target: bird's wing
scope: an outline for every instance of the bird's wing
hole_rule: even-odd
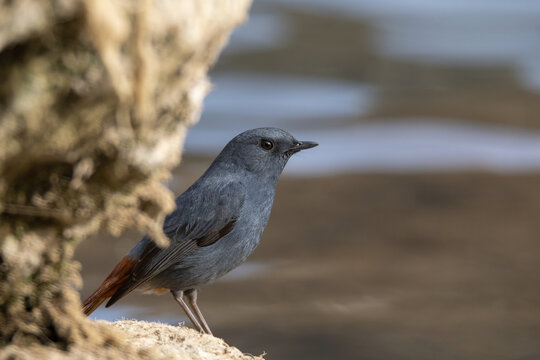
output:
[[[197,248],[211,245],[232,231],[236,223],[245,199],[245,188],[240,182],[233,182],[222,185],[217,189],[204,189],[204,185],[192,191],[188,191],[177,200],[177,209],[166,217],[163,230],[172,242],[168,248],[161,248],[151,241],[147,244],[132,272],[130,278],[111,298],[107,304],[108,307],[126,294],[163,271]]]

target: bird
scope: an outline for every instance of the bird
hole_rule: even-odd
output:
[[[209,283],[231,271],[245,261],[258,245],[269,218],[279,177],[291,156],[303,150],[317,146],[317,142],[296,140],[291,134],[282,129],[266,127],[244,131],[228,142],[203,175],[175,200],[176,208],[164,218],[163,231],[170,241],[169,247],[158,247],[147,234],[122,258],[98,288],[83,302],[82,311],[88,316],[107,299],[106,308],[136,289],[155,294],[170,292],[199,333],[213,334],[197,304],[197,289],[202,285]]]

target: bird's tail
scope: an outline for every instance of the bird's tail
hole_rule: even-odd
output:
[[[90,295],[83,303],[83,307],[82,309],[85,315],[89,315],[105,301],[113,295],[129,278],[133,269],[137,262],[138,261],[127,256],[125,256],[115,267],[99,287],[99,288]]]

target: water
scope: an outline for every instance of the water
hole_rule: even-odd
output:
[[[304,76],[292,73],[250,72],[237,70],[218,71],[211,76],[216,88],[207,97],[201,121],[187,134],[186,153],[213,155],[234,135],[249,128],[271,126],[287,129],[299,138],[318,141],[321,145],[317,148],[293,158],[285,174],[303,175],[345,172],[396,171],[402,172],[423,171],[483,170],[503,173],[539,170],[540,133],[482,123],[472,124],[456,117],[370,119],[370,112],[379,105],[385,84],[351,81],[328,77]],[[294,23],[295,18],[284,9],[313,12],[345,19],[355,19],[367,22],[375,28],[371,45],[378,56],[423,64],[455,65],[470,69],[502,65],[515,69],[521,87],[536,92],[540,87],[540,1],[480,1],[428,0],[403,1],[395,0],[373,1],[274,0],[261,2],[262,10],[255,7],[249,21],[234,33],[224,59],[230,54],[268,52],[290,45],[298,31]],[[460,74],[447,73],[447,77],[457,82]],[[516,109],[528,106],[517,102]],[[352,46],[344,36],[344,46]]]
[[[349,83],[338,80],[292,76],[251,73],[222,73],[211,77],[215,89],[205,98],[203,118],[197,128],[225,129],[248,125],[252,127],[266,126],[270,123],[276,126],[294,126],[294,122],[302,119],[310,121],[310,126],[318,120],[327,124],[331,124],[331,119],[338,117],[357,116],[367,112],[375,100],[376,92],[375,88],[366,84]]]
[[[285,170],[285,174],[309,176],[345,172],[404,172],[470,170],[479,170],[503,173],[540,171],[540,133],[488,125],[473,124],[455,121],[434,121],[430,119],[404,119],[397,121],[391,121],[319,130],[295,129],[294,134],[300,139],[319,141],[319,147],[294,156]],[[209,155],[217,153],[226,142],[243,128],[239,127],[227,129],[196,127],[188,133],[186,144],[186,152]],[[280,126],[279,122],[270,124]]]
[[[316,139],[322,143],[316,154],[306,154],[300,159],[293,159],[294,165],[287,167],[290,172],[306,175],[345,172],[406,172],[472,170],[479,170],[506,173],[540,170],[540,135],[512,129],[455,122],[436,122],[425,120],[388,122],[369,124],[323,132],[306,132],[304,136],[310,139]]]
[[[342,17],[352,17],[366,20],[374,24],[379,31],[375,44],[381,54],[392,57],[409,59],[419,62],[432,62],[467,65],[476,64],[507,64],[517,69],[524,85],[533,90],[540,91],[540,30],[540,2],[533,0],[510,1],[480,0],[475,1],[459,0],[417,0],[411,1],[389,0],[342,0],[336,1],[314,0],[274,0],[282,5],[328,13],[332,13]]]

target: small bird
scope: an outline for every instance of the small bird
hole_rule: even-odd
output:
[[[257,246],[268,221],[278,179],[290,157],[299,151],[315,147],[317,143],[309,141],[299,141],[286,131],[276,128],[257,128],[240,133],[228,143],[206,171],[195,183],[176,199],[176,209],[165,218],[163,229],[171,244],[165,248],[158,247],[148,236],[144,236],[120,261],[96,291],[83,302],[83,312],[88,316],[108,298],[107,308],[135,289],[158,294],[170,291],[197,330],[202,333],[213,334],[197,305],[197,288],[224,275],[245,261]]]

